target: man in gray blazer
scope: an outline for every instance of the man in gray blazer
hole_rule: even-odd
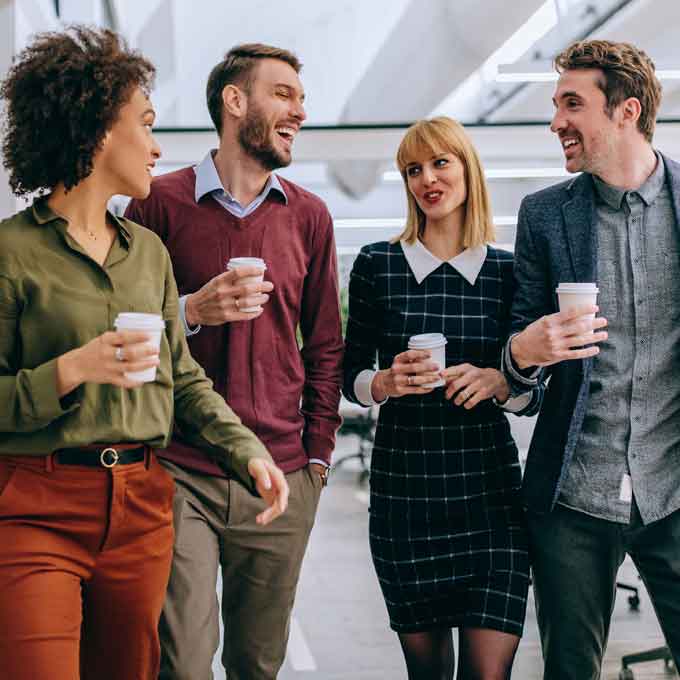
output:
[[[582,173],[574,179],[525,197],[520,208],[515,256],[517,289],[513,306],[513,334],[504,349],[503,366],[515,393],[550,377],[529,452],[524,479],[538,620],[543,648],[546,680],[598,680],[615,597],[616,573],[627,552],[631,555],[645,583],[677,665],[680,659],[680,165],[653,149],[651,142],[662,91],[647,54],[629,44],[585,40],[571,46],[555,59],[559,77],[554,96],[555,113],[551,127],[563,147],[567,171]],[[555,291],[560,282],[597,282],[600,306],[559,313]],[[586,315],[599,310],[595,320]]]

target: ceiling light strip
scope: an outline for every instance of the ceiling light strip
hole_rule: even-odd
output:
[[[552,71],[499,71],[495,78],[496,82],[514,83],[531,82],[553,82],[558,79],[559,73]],[[660,69],[655,72],[659,80],[680,80],[680,69]]]
[[[571,176],[564,167],[541,167],[537,168],[527,167],[511,167],[509,168],[489,168],[485,170],[485,176],[487,180],[500,179],[517,179],[540,178],[557,178]],[[383,173],[383,181],[390,183],[403,181],[401,175],[398,171],[387,171]]]

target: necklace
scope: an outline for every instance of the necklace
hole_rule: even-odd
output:
[[[96,241],[98,240],[98,237],[95,232],[90,229],[86,227],[82,228],[79,228],[78,231],[93,240]]]

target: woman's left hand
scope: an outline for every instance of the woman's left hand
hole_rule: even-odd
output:
[[[480,402],[494,397],[500,402],[506,401],[509,395],[509,388],[506,378],[499,370],[491,368],[480,368],[467,363],[448,367],[441,372],[441,376],[446,381],[445,398],[450,399],[455,395],[454,403],[458,406],[462,405],[467,409],[471,409]]]
[[[266,525],[274,519],[284,513],[288,505],[289,487],[284,474],[278,466],[273,462],[263,458],[251,458],[248,463],[248,472],[255,481],[258,492],[267,505],[266,509],[257,515],[256,523],[260,525]]]

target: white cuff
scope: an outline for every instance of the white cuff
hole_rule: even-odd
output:
[[[309,458],[308,461],[310,464],[313,463],[320,465],[329,470],[330,466],[326,461],[316,458]]]
[[[187,324],[186,317],[186,313],[185,308],[187,299],[190,295],[186,295],[179,297],[179,313],[182,324],[186,337],[192,336],[198,333],[202,329],[200,324],[192,328]]]
[[[514,397],[509,397],[504,403],[500,403],[494,399],[494,403],[502,409],[513,414],[519,412],[528,406],[532,398],[532,392],[530,391],[518,395]]]
[[[378,402],[373,399],[371,389],[372,383],[377,371],[369,369],[364,369],[356,376],[354,383],[354,393],[360,403],[365,406],[368,406],[384,404],[388,398],[380,402]]]

